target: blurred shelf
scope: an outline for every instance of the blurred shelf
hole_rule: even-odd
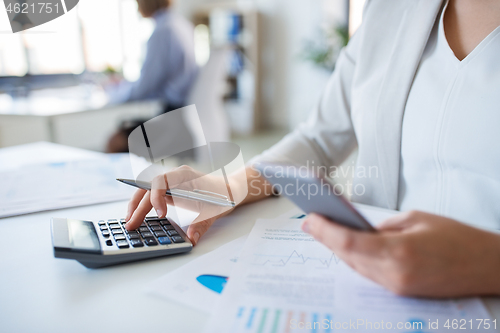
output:
[[[231,3],[213,3],[198,7],[191,18],[195,26],[202,24],[209,27],[210,37],[210,48],[229,47],[234,51],[231,57],[226,81],[227,85],[224,101],[226,111],[232,128],[232,132],[238,135],[250,135],[262,129],[261,100],[260,88],[262,87],[261,76],[260,46],[259,39],[259,13],[253,6]]]

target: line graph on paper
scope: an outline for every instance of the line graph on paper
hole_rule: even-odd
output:
[[[285,255],[273,254],[260,254],[254,253],[254,265],[265,266],[279,267],[296,266],[302,265],[311,268],[322,269],[326,269],[330,268],[334,264],[338,264],[340,261],[340,259],[336,257],[334,253],[327,257],[308,256],[301,253],[294,249],[291,253]]]

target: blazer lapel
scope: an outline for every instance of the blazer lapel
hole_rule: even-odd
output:
[[[376,143],[378,162],[380,169],[380,174],[387,200],[387,207],[391,209],[397,209],[400,166],[402,121],[409,92],[427,42],[442,5],[442,0],[418,0],[413,8],[407,11],[400,28],[390,62],[390,66],[385,75],[376,111]]]

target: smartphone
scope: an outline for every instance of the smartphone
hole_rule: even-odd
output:
[[[376,230],[349,201],[339,192],[338,187],[333,181],[320,172],[298,166],[266,163],[261,163],[254,166],[267,181],[273,185],[273,190],[276,194],[285,196],[289,199],[306,213],[316,213],[326,217],[332,221],[351,228],[359,230],[374,232]]]

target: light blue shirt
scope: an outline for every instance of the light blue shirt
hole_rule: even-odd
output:
[[[159,10],[153,16],[155,23],[155,28],[147,44],[147,53],[141,71],[140,78],[134,82],[122,82],[116,91],[111,92],[110,98],[112,102],[118,103],[130,101],[152,99],[159,99],[169,104],[178,105],[186,103],[190,91],[198,72],[194,54],[194,32],[192,24],[180,15],[170,10]]]

